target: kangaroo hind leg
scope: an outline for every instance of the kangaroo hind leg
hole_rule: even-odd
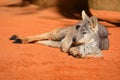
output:
[[[65,36],[67,31],[65,31],[69,29],[61,28],[60,29],[52,30],[54,31],[44,33],[37,35],[33,36],[21,37],[17,37],[17,40],[16,38],[15,43],[27,43],[36,42],[42,40],[55,40],[59,41],[60,40]]]

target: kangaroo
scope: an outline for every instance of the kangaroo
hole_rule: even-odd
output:
[[[108,31],[105,27],[98,23],[98,19],[94,16],[93,16],[89,18],[85,12],[83,9],[82,14],[82,21],[78,23],[73,26],[62,28],[56,29],[52,31],[48,32],[33,36],[24,37],[20,37],[16,35],[13,36],[9,39],[14,40],[14,43],[29,43],[34,42],[39,44],[43,44],[48,46],[60,48],[63,52],[66,52],[72,55],[72,56],[80,58],[81,57],[102,57],[103,55],[101,51],[102,50],[108,50],[109,46]]]

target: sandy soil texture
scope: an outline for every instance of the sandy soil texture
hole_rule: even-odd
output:
[[[59,14],[57,8],[49,8],[44,10],[40,10],[35,6],[30,5],[32,6],[24,7],[16,7],[18,8],[12,7],[0,7],[0,80],[120,80],[120,27],[110,24],[106,22],[101,22],[101,24],[105,25],[108,29],[111,35],[109,36],[110,42],[110,49],[107,51],[103,51],[105,57],[101,58],[77,59],[67,55],[67,54],[60,51],[59,49],[46,46],[38,44],[13,44],[9,39],[10,36],[14,34],[22,35],[23,36],[34,35],[52,30],[57,28],[64,27],[71,25],[73,25],[80,20],[68,19],[64,17]]]

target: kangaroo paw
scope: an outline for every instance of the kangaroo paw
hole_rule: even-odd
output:
[[[11,40],[15,40],[19,37],[17,35],[13,35],[8,39]]]
[[[77,48],[71,48],[69,54],[76,58],[81,58],[82,56],[82,55]]]

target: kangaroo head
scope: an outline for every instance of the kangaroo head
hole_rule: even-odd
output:
[[[85,43],[90,41],[91,39],[95,38],[95,35],[98,34],[98,22],[97,18],[93,16],[89,18],[85,12],[86,11],[82,11],[82,18],[83,20],[79,23],[76,25],[75,24],[76,29],[78,32],[77,36],[79,36],[77,40],[81,43]]]

